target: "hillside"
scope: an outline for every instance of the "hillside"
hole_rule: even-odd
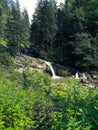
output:
[[[63,3],[58,6],[55,0],[38,0],[31,24],[29,23],[29,19],[28,12],[25,8],[21,11],[19,0],[0,0],[0,130],[98,130],[98,0],[67,0]]]
[[[0,129],[3,130],[14,130],[32,130],[37,130],[37,129],[41,130],[45,130],[49,129],[52,130],[69,129],[74,130],[78,129],[89,130],[93,130],[98,128],[98,124],[97,123],[98,119],[97,115],[98,111],[98,87],[94,89],[92,89],[81,84],[79,80],[74,78],[75,77],[68,77],[63,79],[63,82],[58,79],[57,78],[54,82],[51,77],[47,74],[42,72],[42,66],[41,69],[36,68],[41,65],[47,68],[45,64],[41,61],[38,59],[33,58],[26,56],[25,58],[29,58],[35,63],[37,63],[36,67],[32,68],[32,70],[26,65],[29,64],[30,66],[29,62],[25,62],[26,64],[23,63],[24,66],[20,65],[19,63],[12,67],[12,66],[7,67],[0,65],[0,119]],[[19,67],[25,68],[21,72],[16,70],[16,66],[18,67],[17,69],[20,70]],[[23,59],[19,58],[23,61]]]

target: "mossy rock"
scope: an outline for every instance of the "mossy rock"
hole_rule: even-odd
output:
[[[46,65],[43,60],[35,58],[25,55],[19,55],[18,57],[17,55],[15,59],[16,67],[17,68],[19,69],[20,67],[25,68],[38,69],[44,72],[46,69]]]

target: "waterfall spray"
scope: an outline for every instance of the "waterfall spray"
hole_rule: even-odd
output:
[[[52,78],[60,78],[60,77],[56,75],[51,63],[52,62],[45,61],[44,59],[45,64],[49,66],[51,70],[52,74]]]

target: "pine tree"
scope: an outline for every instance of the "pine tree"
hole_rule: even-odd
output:
[[[56,22],[56,5],[54,0],[40,0],[36,9],[35,13],[33,17],[31,28],[31,41],[33,45],[32,44],[33,49],[33,53],[34,51],[35,53],[41,55],[39,56],[44,57],[46,56],[46,52],[53,46],[53,42],[55,39],[56,31],[57,27]]]
[[[6,36],[8,41],[8,45],[9,51],[12,55],[15,55],[18,51],[18,54],[21,50],[21,44],[23,39],[22,34],[23,36],[22,31],[22,27],[23,29],[22,24],[21,20],[22,21],[20,8],[19,1],[17,0],[16,2],[12,1],[11,0],[10,11],[10,15],[9,15],[7,20],[7,24],[6,27],[7,25]]]
[[[7,0],[0,0],[0,42],[3,43],[1,44],[6,43],[6,38],[5,34],[6,26],[7,17],[9,12],[8,7]]]
[[[21,28],[22,28],[21,33],[22,42],[21,43],[21,47],[22,51],[24,51],[26,47],[27,49],[30,45],[29,39],[30,35],[30,26],[28,13],[25,7],[22,13],[22,17],[21,22],[22,23]]]

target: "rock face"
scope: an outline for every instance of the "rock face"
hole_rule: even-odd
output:
[[[42,59],[39,59],[35,58],[25,55],[21,54],[23,55],[17,55],[15,58],[15,62],[17,70],[19,70],[20,73],[20,69],[22,73],[23,69],[23,68],[27,67],[32,70],[32,69],[36,69],[40,71],[42,71],[49,74],[50,76],[54,76],[53,75],[49,66],[47,65],[46,64]],[[51,63],[56,75],[59,76],[61,76],[66,77],[68,74],[64,66],[63,66],[56,64]]]
[[[36,69],[43,72],[48,73],[51,77],[52,75],[52,73],[50,67],[48,65],[47,66],[43,60],[35,58],[25,55],[21,54],[23,55],[18,55],[15,57],[16,71],[19,71],[21,74],[23,71],[25,67],[26,69],[26,67],[30,69],[31,70]],[[90,74],[86,72],[82,73],[77,72],[78,75],[78,78],[76,79],[79,79],[81,83],[82,83],[86,86],[90,88],[96,88],[94,87],[98,86],[98,79],[94,74]],[[63,77],[72,76],[73,74],[71,71],[72,71],[72,67],[70,72],[70,69],[69,68],[61,65],[51,63],[56,75],[59,76]],[[76,78],[77,76],[77,75],[75,76]]]
[[[31,57],[26,55],[18,55],[15,57],[15,61],[16,67],[19,71],[21,67],[21,70],[23,70],[23,68],[27,67],[31,69],[31,70],[34,69],[39,69],[37,70],[45,72],[47,68],[46,64],[41,60],[36,58]]]
[[[91,75],[86,72],[84,73],[82,73],[80,77],[80,82],[84,84],[82,85],[84,85],[90,88],[96,88],[94,87],[98,86],[98,78],[95,76]]]

